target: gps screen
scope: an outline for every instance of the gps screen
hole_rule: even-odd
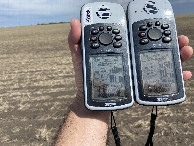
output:
[[[173,61],[172,50],[169,50],[165,51],[153,51],[141,52],[140,55],[141,70],[142,78],[143,85],[144,95],[167,95],[175,93],[177,93],[177,86],[175,72],[174,65]]]
[[[124,80],[123,63],[123,59],[121,55],[112,55],[108,56],[96,55],[90,55],[89,60],[89,62],[91,66],[91,73],[92,91],[92,99],[102,99],[100,100],[107,99],[113,99],[125,97],[125,85]]]

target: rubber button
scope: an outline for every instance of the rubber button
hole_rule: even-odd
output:
[[[144,37],[146,36],[146,33],[142,32],[140,34],[139,32],[139,37],[143,38]]]
[[[138,30],[142,31],[146,31],[147,29],[148,28],[144,25],[138,28],[140,29]]]
[[[91,46],[93,49],[96,49],[101,46],[97,43],[92,43]]]
[[[151,29],[148,31],[148,36],[150,40],[156,41],[160,39],[161,39],[162,35],[162,33],[159,29],[155,28]]]
[[[122,44],[121,42],[115,42],[114,44],[113,42],[113,47],[118,48],[119,48],[123,45]]]
[[[150,27],[154,24],[152,22],[148,22],[147,25],[149,27]]]
[[[118,29],[113,29],[112,33],[115,34],[119,34],[120,32],[120,30]]]
[[[102,27],[101,25],[99,28],[100,31],[103,31],[104,29],[103,25]]]
[[[92,35],[94,35],[98,34],[99,31],[97,29],[93,29],[91,32]]]
[[[168,24],[164,24],[160,27],[163,29],[168,29],[169,27],[169,25]]]
[[[95,36],[91,36],[90,39],[90,41],[96,41],[97,39],[97,37]]]
[[[149,40],[147,39],[141,39],[139,43],[142,45],[148,44],[149,42]]]
[[[163,40],[164,43],[168,43],[172,41],[172,38],[170,37],[164,37]]]
[[[115,40],[119,41],[120,40],[123,38],[119,35],[116,35],[115,38]]]
[[[111,26],[107,26],[107,31],[111,31],[112,29],[112,27]]]
[[[156,21],[155,25],[158,26],[160,26],[160,22],[158,21]]]
[[[112,36],[108,33],[103,33],[101,34],[100,34],[99,38],[99,42],[104,45],[108,45],[112,43]]]
[[[164,35],[168,36],[171,35],[171,31],[170,30],[166,30],[165,32],[164,30]]]

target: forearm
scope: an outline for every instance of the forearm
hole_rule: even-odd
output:
[[[83,95],[82,93],[78,93],[74,101],[71,106],[71,110],[67,118],[66,122],[63,126],[60,134],[56,143],[56,146],[92,146],[104,146],[106,145],[108,126],[110,114],[110,111],[92,111],[85,108]]]

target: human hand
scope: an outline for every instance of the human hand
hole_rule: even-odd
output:
[[[183,62],[189,59],[193,54],[193,50],[191,46],[188,46],[189,42],[189,40],[187,36],[182,35],[178,37],[180,52],[182,62]],[[192,77],[192,73],[189,71],[183,71],[183,77],[185,81],[191,78]]]
[[[83,81],[82,64],[82,60],[81,43],[81,23],[76,19],[72,19],[71,22],[71,30],[68,37],[69,46],[71,51],[72,59],[74,67],[75,75],[75,81],[79,92],[83,93]],[[188,46],[189,42],[189,41],[188,37],[182,35],[178,37],[180,50],[180,53],[182,61],[183,62],[187,60],[192,56],[193,52],[193,51],[192,47]],[[192,74],[190,71],[183,71],[183,74],[184,80],[187,80],[191,78]]]
[[[71,29],[69,33],[68,39],[69,47],[71,52],[72,60],[74,68],[75,74],[75,80],[78,91],[79,92],[83,93],[83,81],[82,64],[82,59],[81,42],[81,25],[80,21],[76,19],[72,19],[71,22]]]

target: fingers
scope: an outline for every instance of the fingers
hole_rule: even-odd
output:
[[[76,19],[72,19],[71,22],[71,30],[69,34],[68,41],[69,39],[69,45],[71,46],[75,45],[79,45],[81,38],[81,25],[80,21]]]
[[[82,57],[80,44],[81,42],[81,25],[80,21],[76,19],[72,19],[71,22],[71,30],[68,37],[69,46],[71,51],[72,61],[74,66],[75,76],[75,80],[77,87],[78,90],[83,92],[83,81],[82,64]]]
[[[180,50],[181,60],[183,62],[191,57],[193,53],[193,51],[192,47],[188,46],[189,42],[189,40],[187,36],[182,35],[178,37]]]
[[[182,62],[188,59],[193,55],[193,51],[192,47],[188,46],[184,46],[183,49],[182,47],[180,51],[181,59]]]
[[[191,79],[192,75],[193,74],[189,71],[183,71],[183,77],[185,81],[189,79]]]
[[[179,45],[180,49],[184,47],[184,46],[188,46],[189,42],[189,40],[187,36],[182,35],[178,37]]]
[[[81,33],[81,25],[80,21],[76,19],[72,19],[70,24],[71,26],[71,31],[69,32],[68,41],[71,52],[72,59],[75,71],[75,75],[76,74],[78,69],[76,68],[80,68],[80,67],[82,63],[82,56],[80,47]]]

